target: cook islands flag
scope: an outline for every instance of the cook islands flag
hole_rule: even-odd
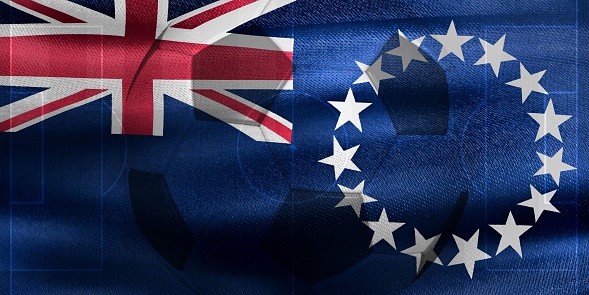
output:
[[[588,148],[588,37],[589,6],[580,0],[467,1],[377,0],[0,0],[0,294],[589,294]]]

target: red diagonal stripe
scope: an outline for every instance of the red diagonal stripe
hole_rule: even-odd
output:
[[[16,116],[10,119],[0,122],[0,132],[4,132],[10,129],[35,119],[39,117],[57,110],[68,106],[106,91],[106,89],[86,89],[71,95],[59,100],[49,103],[45,105],[26,112]]]
[[[215,7],[196,15],[178,23],[172,26],[174,28],[188,29],[192,29],[197,27],[211,20],[230,12],[255,2],[258,0],[233,0]]]
[[[290,143],[292,139],[292,130],[288,127],[274,119],[259,111],[242,103],[220,93],[214,90],[191,90],[227,107],[246,116],[271,130]]]
[[[45,15],[62,23],[85,23],[84,21],[69,15],[62,12],[35,2],[32,0],[12,0],[12,2],[39,13]]]

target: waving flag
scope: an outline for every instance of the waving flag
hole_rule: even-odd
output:
[[[165,0],[134,1],[112,0],[2,0],[0,8],[0,198],[0,294],[510,294],[584,294],[589,292],[586,196],[587,86],[587,7],[577,1],[457,1]]]

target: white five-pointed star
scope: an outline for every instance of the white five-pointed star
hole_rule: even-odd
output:
[[[409,41],[402,32],[398,29],[399,41],[400,45],[396,48],[387,52],[389,54],[402,57],[403,71],[405,71],[412,60],[416,60],[424,62],[428,62],[427,61],[424,56],[419,52],[419,48],[421,44],[425,37],[425,35],[412,41]]]
[[[472,36],[461,36],[457,35],[456,29],[453,21],[452,20],[446,35],[431,35],[432,37],[443,45],[442,49],[438,58],[440,60],[449,54],[452,53],[457,56],[460,60],[464,61],[464,58],[462,50],[462,45],[474,37]]]
[[[549,100],[548,106],[543,114],[539,113],[527,113],[539,124],[540,124],[535,141],[539,140],[539,139],[548,134],[552,134],[555,138],[562,142],[559,126],[565,122],[573,116],[567,115],[559,115],[555,114],[554,106],[553,105],[552,100]]]
[[[356,102],[353,94],[352,89],[349,89],[347,96],[344,102],[336,101],[327,101],[340,112],[340,115],[337,123],[335,129],[337,129],[343,125],[347,122],[351,122],[355,126],[362,132],[361,122],[358,114],[372,104],[370,103]]]
[[[369,82],[373,88],[376,94],[378,94],[379,90],[380,81],[385,79],[394,78],[396,77],[381,70],[382,62],[382,55],[371,65],[369,66],[360,62],[356,61],[357,65],[361,69],[363,73],[353,84],[357,84],[362,83]]]
[[[533,74],[530,74],[520,62],[520,78],[505,84],[516,87],[521,88],[522,96],[522,103],[524,103],[532,91],[541,93],[548,94],[544,88],[539,84],[540,79],[542,78],[546,71],[546,70],[541,71]]]
[[[550,174],[558,186],[559,185],[560,175],[561,172],[566,171],[572,170],[576,169],[576,168],[562,162],[563,148],[562,148],[552,157],[537,152],[537,154],[543,163],[544,166],[537,171],[534,175],[535,176],[547,174]]]
[[[500,253],[508,247],[512,247],[522,258],[522,252],[520,242],[520,236],[533,226],[527,225],[517,225],[510,210],[506,223],[503,225],[488,225],[491,227],[501,235],[501,239],[497,250],[496,255]]]
[[[342,172],[346,169],[357,171],[361,171],[352,161],[352,159],[359,147],[358,145],[344,151],[334,135],[333,144],[333,155],[318,161],[321,163],[334,166],[335,178],[338,179]]]
[[[394,240],[393,233],[395,231],[399,228],[405,224],[403,223],[393,222],[389,222],[385,209],[383,209],[381,213],[380,217],[378,221],[363,221],[367,226],[374,231],[374,233],[370,245],[370,247],[374,246],[377,243],[382,240],[384,240],[388,243],[396,250],[396,245]]]
[[[360,217],[361,208],[362,204],[377,201],[377,200],[368,196],[363,193],[364,187],[365,182],[363,181],[352,189],[345,187],[341,185],[338,185],[341,191],[345,197],[334,207],[351,206],[358,217]]]
[[[481,260],[488,259],[492,257],[482,251],[478,249],[479,230],[477,230],[471,238],[467,241],[455,235],[453,235],[454,238],[459,250],[459,252],[452,260],[448,265],[449,266],[461,264],[464,264],[471,279],[472,279],[474,270],[475,262]]]
[[[503,35],[495,44],[491,44],[480,38],[479,39],[485,51],[485,53],[474,65],[491,64],[493,70],[497,78],[498,77],[500,66],[502,62],[516,60],[516,58],[507,53],[503,51],[505,40],[505,35]]]
[[[420,233],[416,228],[415,231],[415,245],[400,252],[402,253],[416,257],[416,267],[418,274],[427,261],[442,265],[442,263],[435,252],[434,253],[434,248],[440,237],[440,235],[435,236],[426,240]]]
[[[545,194],[539,193],[531,184],[530,186],[532,198],[518,204],[522,206],[533,208],[535,217],[535,221],[537,222],[539,218],[544,211],[549,211],[553,212],[560,213],[550,202],[556,192],[556,190],[551,191]]]

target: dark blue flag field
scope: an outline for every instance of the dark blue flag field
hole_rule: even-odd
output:
[[[589,294],[589,60],[589,5],[580,0],[491,1],[349,0],[0,0],[0,294]]]

